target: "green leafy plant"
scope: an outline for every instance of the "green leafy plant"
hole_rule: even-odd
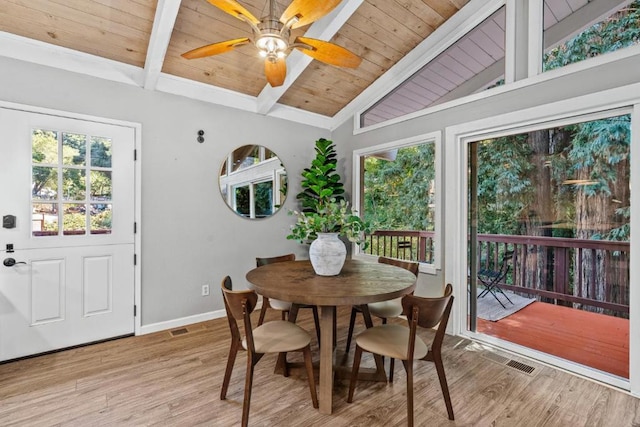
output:
[[[295,196],[301,203],[302,211],[307,212],[317,212],[319,208],[329,200],[333,198],[337,201],[343,200],[345,191],[340,175],[336,172],[337,164],[337,155],[335,151],[335,146],[331,140],[321,138],[315,142],[315,148],[316,156],[310,167],[303,169],[301,186],[304,190]]]
[[[361,245],[365,250],[369,243],[365,239],[365,235],[370,232],[369,225],[358,216],[356,211],[351,209],[348,202],[344,200],[336,200],[336,198],[332,198],[317,206],[317,212],[292,211],[288,214],[297,216],[297,220],[295,224],[291,226],[291,232],[286,238],[292,240],[297,240],[301,243],[307,243],[315,239],[318,233],[336,233],[347,238],[351,242]]]

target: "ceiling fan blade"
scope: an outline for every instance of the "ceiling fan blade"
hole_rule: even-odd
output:
[[[298,44],[298,43],[311,47],[307,48],[304,46],[294,46],[302,52],[320,61],[328,64],[342,67],[355,68],[359,66],[362,60],[362,59],[347,49],[332,43],[312,38],[297,37],[294,43]]]
[[[227,13],[237,18],[243,20],[245,19],[257,25],[261,22],[256,18],[246,9],[235,0],[207,0],[208,2],[222,10]]]
[[[281,86],[284,82],[286,75],[286,60],[283,58],[278,58],[276,62],[272,62],[268,57],[265,61],[265,73],[267,80],[272,87],[276,87]]]
[[[182,54],[181,56],[187,59],[193,59],[206,57],[215,55],[227,52],[233,49],[237,46],[249,42],[249,38],[241,38],[229,40],[208,45],[203,46],[192,50]]]
[[[291,25],[291,28],[296,28],[304,26],[316,21],[330,12],[342,1],[340,0],[293,0],[281,16],[280,21],[285,24],[294,17],[298,16],[298,21]]]

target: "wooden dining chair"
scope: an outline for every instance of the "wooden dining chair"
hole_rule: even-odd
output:
[[[408,326],[396,324],[386,324],[367,329],[356,337],[356,348],[347,402],[352,403],[362,354],[363,351],[390,357],[392,361],[396,359],[402,360],[407,374],[407,418],[409,427],[413,426],[413,360],[421,360],[430,361],[435,364],[449,419],[454,421],[454,415],[450,397],[441,355],[441,348],[453,301],[451,284],[447,284],[443,297],[428,298],[411,295],[407,295],[402,298],[403,313],[407,315]],[[439,325],[429,346],[416,334],[417,326],[424,328],[432,328]]]
[[[258,322],[258,326],[263,324],[267,309],[269,308],[281,311],[282,315],[282,320],[286,320],[291,308],[291,302],[284,301],[263,297],[263,302]],[[296,257],[294,253],[273,257],[256,257],[256,266],[259,267],[273,263],[291,261],[295,261]],[[299,304],[298,308],[306,308],[312,310],[315,324],[316,334],[318,346],[320,342],[320,331],[319,318],[317,306],[313,305]]]
[[[399,317],[402,313],[402,309],[401,298],[397,298],[392,300],[373,303],[368,303],[368,308],[371,315],[382,319],[382,323],[386,324],[388,318],[394,318]],[[378,257],[378,263],[382,263],[392,265],[403,268],[411,272],[417,277],[419,269],[419,263],[384,257]],[[357,313],[362,311],[360,306],[353,306],[351,312],[350,320],[345,351],[348,353],[350,348]],[[390,376],[394,375],[391,371]]]
[[[248,423],[254,367],[265,353],[277,353],[299,351],[303,352],[308,379],[309,387],[314,408],[318,408],[318,402],[314,376],[310,346],[311,337],[305,330],[290,322],[281,320],[267,322],[253,329],[250,316],[256,305],[258,297],[255,291],[251,290],[232,291],[232,280],[228,276],[223,279],[221,286],[224,302],[231,333],[231,344],[220,396],[220,400],[225,400],[237,352],[241,348],[247,351],[247,368],[244,393],[242,419],[242,426],[246,427]],[[237,322],[243,322],[245,335],[243,340]],[[285,376],[288,376],[288,371],[285,365]]]

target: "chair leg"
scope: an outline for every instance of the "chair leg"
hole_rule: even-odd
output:
[[[414,416],[413,411],[414,406],[413,403],[413,361],[402,360],[406,371],[407,379],[407,423],[408,427],[413,427]]]
[[[248,425],[252,384],[254,369],[255,364],[253,360],[252,354],[248,351],[247,364],[247,369],[245,381],[244,399],[243,403],[242,422],[242,427],[247,427]]]
[[[440,352],[433,352],[433,359],[436,369],[441,387],[447,410],[449,420],[454,420],[454,415],[450,396],[443,364]]]
[[[238,350],[241,344],[239,340],[232,340],[229,352],[228,359],[225,372],[222,386],[220,396],[220,400],[225,400],[233,368]]]
[[[348,353],[350,348],[353,333],[357,311],[355,307],[352,307],[349,326],[347,339],[345,352]]]
[[[352,403],[356,384],[357,380],[358,374],[362,353],[362,349],[356,344],[356,347],[350,382],[349,391],[347,401],[348,403]]]
[[[320,324],[317,306],[313,306],[312,309],[315,325],[316,334],[318,345],[319,347],[320,345]]]
[[[264,321],[267,309],[269,306],[269,302],[268,298],[264,297],[263,296],[263,301],[262,306],[260,312],[258,323],[257,327],[258,326],[262,325]]]
[[[314,409],[319,407],[315,382],[311,353],[310,349],[310,345],[309,345],[303,349],[303,352],[307,373],[311,396]]]
[[[391,383],[393,382],[394,370],[394,363],[395,359],[394,358],[390,358],[390,365],[389,382]]]

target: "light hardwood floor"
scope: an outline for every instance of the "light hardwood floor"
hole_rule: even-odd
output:
[[[148,425],[171,426],[234,426],[240,424],[246,359],[244,352],[238,355],[226,402],[218,399],[227,356],[230,335],[226,318],[187,326],[186,333],[173,335],[168,331],[137,337],[131,337],[0,365],[0,426],[133,426]],[[640,400],[618,391],[530,361],[491,351],[467,340],[448,336],[442,352],[457,421],[448,421],[434,366],[426,362],[416,362],[415,379],[415,422],[421,426],[640,426]],[[312,407],[305,378],[293,376],[286,378],[272,373],[277,356],[268,354],[256,367],[250,417],[250,426],[406,426],[406,382],[402,364],[397,363],[394,384],[363,382],[358,384],[352,405],[346,402],[348,383],[344,381],[335,382],[333,415],[322,415]],[[344,349],[349,312],[339,309],[338,348]],[[507,360],[517,360],[535,368],[531,375],[506,365]],[[313,323],[309,313],[300,313],[300,324],[313,333]],[[275,319],[278,313],[270,312],[268,319]],[[318,360],[315,339],[312,347]],[[372,358],[362,360],[372,365]]]

